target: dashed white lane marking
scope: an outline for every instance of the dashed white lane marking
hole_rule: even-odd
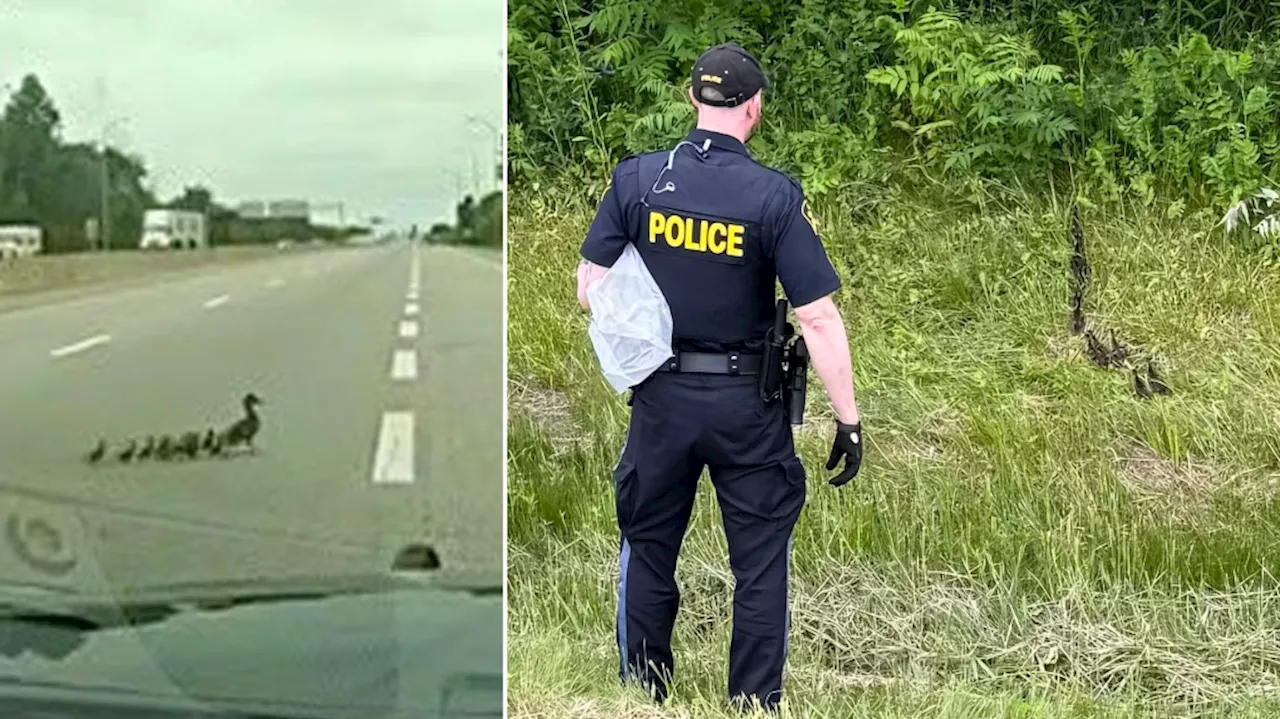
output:
[[[110,342],[111,338],[109,335],[102,334],[59,348],[55,349],[50,352],[51,356],[58,358],[81,352]]]
[[[399,337],[408,339],[417,337],[419,328],[417,322],[409,320],[410,321],[402,321],[399,326]]]
[[[283,279],[279,278],[273,278],[267,282],[266,286],[270,288],[276,288],[284,286],[285,283]]]
[[[416,289],[410,289],[406,294],[406,300],[409,302],[416,302],[418,299],[418,293]]]
[[[212,309],[224,304],[230,300],[230,295],[220,295],[222,296],[215,297],[207,301],[202,306],[207,309]]]
[[[404,309],[404,314],[409,317],[413,317],[418,315],[419,311],[419,305],[415,302],[407,302]]]
[[[399,381],[416,379],[418,366],[417,355],[415,350],[410,349],[408,350],[396,350],[393,356],[391,375],[392,379]]]
[[[373,483],[412,483],[414,479],[414,416],[412,412],[396,411],[383,414],[377,445],[372,479]]]

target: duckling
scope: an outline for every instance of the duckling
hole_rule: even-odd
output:
[[[93,464],[100,462],[106,454],[107,448],[106,443],[104,439],[100,439],[95,448],[88,453],[85,458],[86,462]]]
[[[264,402],[254,393],[248,393],[242,400],[245,416],[229,427],[223,434],[223,440],[227,449],[243,445],[251,452],[256,451],[252,441],[261,427],[261,420],[257,412],[256,407]]]
[[[138,443],[136,439],[130,441],[126,448],[121,451],[117,454],[117,460],[123,463],[128,463],[132,461],[137,451]]]
[[[1128,351],[1124,344],[1118,340],[1114,328],[1110,332],[1111,347],[1109,351],[1110,363],[1114,366],[1123,365],[1128,358]]]
[[[1083,299],[1080,290],[1075,290],[1072,295],[1071,304],[1071,332],[1075,335],[1079,335],[1084,331],[1086,322],[1083,310]]]
[[[1093,363],[1099,367],[1105,368],[1109,366],[1110,362],[1109,350],[1099,341],[1091,329],[1085,331],[1084,335],[1086,343],[1086,354]]]
[[[189,459],[196,459],[200,448],[200,433],[190,431],[183,434],[176,450],[185,455]]]
[[[1071,225],[1070,232],[1073,242],[1072,274],[1077,284],[1077,288],[1083,291],[1088,284],[1091,276],[1091,269],[1087,261],[1085,250],[1085,240],[1078,204],[1073,204],[1071,212]]]
[[[1139,374],[1137,368],[1132,368],[1133,384],[1135,393],[1142,399],[1148,399],[1152,397],[1152,393],[1147,383]]]
[[[203,435],[198,431],[192,431],[187,438],[184,447],[189,458],[196,459],[202,450],[203,440]]]
[[[156,441],[155,436],[148,436],[144,444],[137,454],[137,459],[140,461],[150,459],[155,449]]]
[[[1147,368],[1150,382],[1150,387],[1156,394],[1167,395],[1172,393],[1171,389],[1156,372],[1153,360],[1149,359]]]
[[[170,436],[166,435],[161,437],[154,451],[154,455],[158,460],[166,461],[172,458],[175,444],[174,440]]]
[[[213,457],[220,457],[223,453],[223,435],[215,433],[212,441],[208,449],[209,455]]]

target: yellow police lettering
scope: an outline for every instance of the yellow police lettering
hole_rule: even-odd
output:
[[[679,247],[683,243],[684,227],[680,217],[674,216],[667,218],[665,232],[668,245],[674,248]],[[680,232],[676,232],[677,228]]]
[[[742,242],[742,236],[745,228],[741,225],[734,224],[729,226],[728,231],[728,238],[726,252],[729,256],[736,257],[743,257]]]
[[[727,234],[727,229],[723,223],[715,222],[710,225],[706,239],[706,248],[711,252],[718,255],[724,252],[726,243],[723,239],[717,239],[717,235],[722,238]]]
[[[739,258],[744,257],[745,225],[714,220],[664,214],[654,210],[649,210],[648,237],[650,243],[655,243],[661,238],[670,247],[692,252]]]
[[[664,234],[665,222],[665,217],[660,213],[655,211],[651,211],[649,225],[649,241],[652,243],[656,242],[657,238]]]
[[[713,82],[717,84],[722,84],[723,80],[721,77],[713,75],[707,74],[703,74],[700,78],[702,82]]]
[[[700,252],[706,252],[706,235],[708,222],[705,220],[699,220],[699,230],[696,236],[696,242],[692,233],[687,237],[684,247],[689,250]]]

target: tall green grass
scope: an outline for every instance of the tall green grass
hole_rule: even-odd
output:
[[[824,483],[831,416],[815,376],[798,449],[810,472],[808,504],[796,532],[793,635],[786,685],[790,716],[1083,717],[1197,715],[1280,716],[1280,636],[1280,413],[1280,273],[1212,229],[1216,218],[1196,214],[1174,220],[1147,211],[1083,213],[1094,283],[1085,305],[1092,322],[1157,360],[1175,394],[1146,402],[1135,397],[1127,373],[1094,369],[1069,331],[1066,209],[1048,203],[1008,202],[979,212],[896,196],[859,223],[831,211],[822,221],[825,244],[846,285],[838,300],[848,326],[868,447],[859,479],[839,491]],[[509,455],[510,704],[513,716],[728,716],[724,696],[732,585],[714,496],[704,483],[678,571],[684,599],[676,630],[677,678],[674,701],[661,711],[617,685],[612,622],[617,540],[610,477],[627,423],[627,406],[602,383],[574,295],[575,254],[594,209],[569,197],[552,202],[514,195],[509,232],[509,361],[512,398]]]

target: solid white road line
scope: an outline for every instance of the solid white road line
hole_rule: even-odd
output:
[[[51,351],[50,354],[54,357],[62,357],[84,351],[94,347],[108,343],[112,338],[108,335],[103,334],[88,338],[82,341],[71,344]]]
[[[416,338],[418,335],[418,322],[409,320],[407,321],[401,321],[399,328],[399,336],[402,338]]]
[[[205,309],[212,309],[224,304],[230,300],[230,295],[222,295],[206,301],[203,305]]]
[[[384,412],[382,419],[375,456],[372,479],[373,483],[412,483],[414,479],[414,416],[411,411]]]
[[[393,356],[391,372],[391,378],[398,381],[409,380],[416,380],[418,365],[416,350],[408,349],[410,350],[396,350]]]
[[[417,316],[419,312],[419,305],[415,302],[408,302],[405,306],[404,313],[406,316],[411,317]]]

